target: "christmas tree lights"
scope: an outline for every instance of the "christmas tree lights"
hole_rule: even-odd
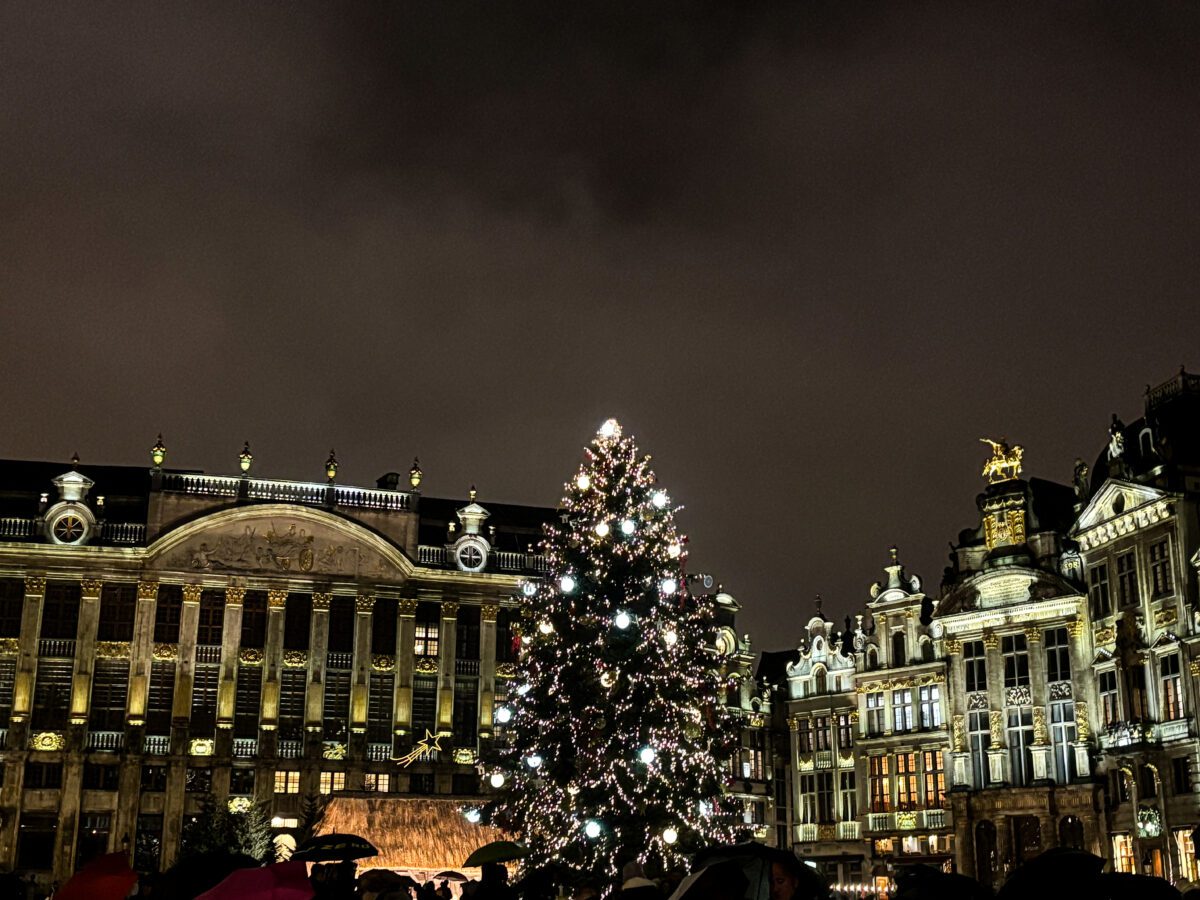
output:
[[[560,865],[597,880],[612,880],[621,862],[633,858],[672,866],[704,843],[732,840],[736,822],[721,802],[724,766],[738,733],[723,701],[728,682],[712,649],[716,628],[714,603],[687,592],[685,538],[675,529],[675,507],[634,442],[610,419],[591,442],[579,472],[564,487],[560,522],[547,526],[543,549],[548,567],[544,581],[524,585],[518,596],[528,627],[515,674],[517,688],[505,703],[502,736],[482,765],[499,793],[482,811],[483,819],[520,835],[530,849],[527,866]]]

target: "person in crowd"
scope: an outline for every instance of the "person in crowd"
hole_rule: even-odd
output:
[[[506,867],[499,863],[484,863],[481,867],[481,878],[478,888],[475,892],[475,900],[516,900],[515,894],[508,883],[508,872]]]
[[[443,880],[437,888],[436,893],[440,900],[452,900],[452,892],[449,886],[448,880]]]
[[[635,860],[625,864],[622,869],[622,882],[619,896],[624,900],[663,900],[663,894],[655,883],[647,878],[641,863]]]

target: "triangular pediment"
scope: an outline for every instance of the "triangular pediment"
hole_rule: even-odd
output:
[[[1147,506],[1152,506],[1165,500],[1171,499],[1172,495],[1160,489],[1117,479],[1108,479],[1080,514],[1073,529],[1073,533],[1081,534]]]

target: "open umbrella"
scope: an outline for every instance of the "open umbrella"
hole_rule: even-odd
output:
[[[737,860],[728,860],[704,866],[683,879],[676,890],[671,896],[669,900],[729,900],[746,896],[750,883]]]
[[[750,900],[767,900],[770,895],[773,865],[778,864],[797,882],[793,900],[823,900],[829,896],[828,884],[815,868],[804,863],[791,852],[769,847],[760,843],[751,841],[727,845],[716,845],[700,851],[694,858],[694,869],[699,869],[721,863],[732,862],[739,866],[748,883],[744,896]]]
[[[315,895],[307,874],[307,865],[303,862],[289,861],[261,867],[236,870],[215,887],[199,896],[195,900],[309,900]]]
[[[188,856],[180,860],[157,880],[154,887],[154,896],[174,900],[189,900],[219,884],[232,872],[241,868],[257,868],[260,862],[247,855],[222,851],[213,851]]]
[[[444,881],[460,883],[465,883],[469,879],[461,873],[451,870],[446,870],[433,876],[432,880],[436,882]]]
[[[1070,848],[1058,847],[1049,849],[1021,865],[1011,873],[997,894],[998,900],[1036,900],[1041,897],[1057,897],[1073,895],[1095,897],[1095,881],[1106,864],[1103,859],[1086,851]]]
[[[354,860],[378,855],[378,849],[367,840],[357,835],[338,833],[331,833],[312,837],[303,843],[291,857],[291,861],[320,862]]]
[[[1179,900],[1181,893],[1164,879],[1151,876],[1117,872],[1103,873],[1097,878],[1098,892],[1092,895],[1111,900]]]
[[[84,866],[52,895],[57,900],[123,900],[137,881],[137,874],[130,868],[126,852],[117,852],[100,856]]]
[[[501,863],[523,858],[528,855],[529,851],[524,845],[517,842],[506,840],[498,840],[484,845],[473,852],[463,864],[464,868],[479,867],[486,863]]]
[[[991,892],[973,879],[957,873],[946,873],[937,868],[922,864],[903,866],[895,875],[897,890],[892,900],[984,900],[991,897]]]

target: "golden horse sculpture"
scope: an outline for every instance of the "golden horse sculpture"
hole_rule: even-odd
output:
[[[1019,445],[1010,446],[1004,438],[998,442],[985,438],[980,438],[981,442],[988,444],[992,447],[993,453],[992,457],[984,463],[982,474],[990,483],[995,483],[1017,479],[1022,471],[1021,463],[1023,452],[1023,447]]]

